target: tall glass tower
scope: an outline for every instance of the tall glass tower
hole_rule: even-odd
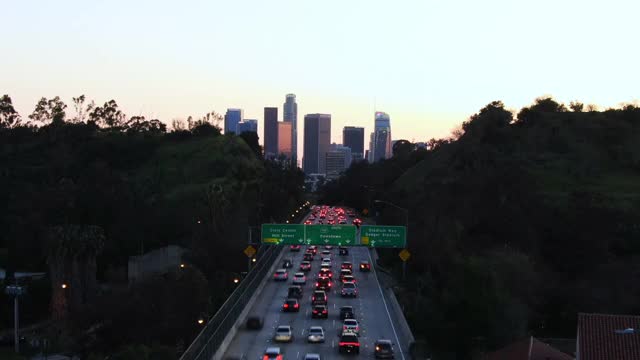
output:
[[[297,148],[298,150],[297,141],[297,111],[296,94],[287,94],[285,102],[283,105],[283,122],[292,122],[292,152],[291,157],[292,165],[297,167]]]
[[[237,133],[237,128],[238,124],[243,120],[243,110],[235,108],[228,108],[224,118],[224,133],[227,134],[233,133]]]
[[[383,112],[375,112],[375,126],[373,142],[373,149],[372,162],[390,158],[392,154],[391,149],[391,138],[390,119],[389,115]]]

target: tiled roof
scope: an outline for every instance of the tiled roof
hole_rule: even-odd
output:
[[[532,337],[522,340],[492,353],[487,354],[486,360],[572,360],[574,358]]]
[[[578,339],[577,360],[636,360],[640,359],[640,316],[620,315],[592,314],[579,313],[578,318]]]

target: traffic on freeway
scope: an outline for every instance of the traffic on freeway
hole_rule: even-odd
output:
[[[244,323],[228,347],[222,359],[276,360],[295,359],[337,359],[350,357],[404,359],[391,315],[383,296],[368,248],[364,247],[348,247],[304,245],[291,245],[286,248],[268,282],[260,292]],[[352,210],[340,207],[314,206],[304,220],[305,224],[359,224],[363,223]]]

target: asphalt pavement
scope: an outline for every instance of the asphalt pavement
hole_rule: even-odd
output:
[[[378,339],[390,339],[394,344],[395,358],[404,360],[407,349],[400,349],[398,344],[405,344],[404,339],[399,339],[391,310],[383,296],[369,251],[366,247],[349,247],[349,256],[339,256],[337,246],[331,250],[332,268],[334,277],[338,275],[342,261],[350,261],[353,265],[353,274],[356,279],[359,293],[357,298],[341,298],[340,293],[340,282],[336,277],[332,289],[328,294],[328,303],[329,315],[328,319],[311,319],[311,298],[314,288],[316,276],[320,268],[323,246],[318,246],[318,252],[312,262],[312,270],[307,273],[307,283],[303,287],[303,296],[300,300],[300,313],[282,313],[282,305],[287,296],[288,287],[292,285],[293,274],[298,271],[306,246],[298,252],[291,252],[287,248],[282,258],[293,260],[293,266],[289,271],[289,280],[285,282],[275,282],[271,276],[259,296],[249,314],[264,316],[264,327],[260,330],[248,330],[242,327],[231,342],[223,358],[237,358],[251,360],[261,359],[267,347],[279,346],[284,355],[284,360],[295,359],[304,359],[306,353],[319,353],[322,360],[355,357],[374,359],[374,342]],[[339,355],[338,342],[342,322],[339,318],[339,308],[346,305],[353,306],[360,328],[360,355]],[[294,336],[292,343],[274,343],[273,338],[276,327],[280,325],[291,325]],[[313,344],[307,342],[307,331],[312,326],[323,326],[325,333],[325,343]],[[364,259],[372,264],[370,272],[360,272],[359,265]]]

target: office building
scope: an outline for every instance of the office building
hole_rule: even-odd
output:
[[[277,156],[278,152],[278,107],[264,107],[264,132],[263,136],[264,146],[264,154],[265,158],[273,158]]]
[[[364,157],[364,127],[355,127],[347,126],[343,128],[343,146],[350,148],[351,150],[352,161],[361,161]],[[350,167],[350,164],[346,165]]]
[[[331,144],[329,151],[326,154],[326,179],[336,179],[348,168],[351,163],[351,156],[352,158],[351,148],[344,146],[340,144]]]
[[[319,173],[326,174],[326,153],[329,149],[331,134],[331,115],[327,114],[307,114],[304,118],[304,147],[303,170],[306,174]]]
[[[373,158],[374,150],[374,144],[375,132],[371,132],[370,134],[369,145],[369,149],[367,152],[367,160],[369,163],[373,163],[374,162]]]
[[[278,136],[277,134],[278,142],[278,147],[277,156],[283,155],[289,160],[291,160],[292,154],[292,147],[293,143],[292,138],[292,123],[288,122],[278,122]]]
[[[238,135],[243,133],[244,132],[255,132],[257,135],[258,129],[258,124],[257,120],[253,119],[246,119],[238,123],[237,128],[237,132],[236,132]]]
[[[390,158],[392,154],[391,147],[391,138],[390,119],[389,115],[383,112],[375,112],[375,126],[373,144],[373,157],[372,162]]]
[[[229,108],[226,113],[224,119],[224,133],[227,134],[233,133],[237,133],[237,126],[243,119],[243,109]]]
[[[287,94],[285,102],[283,105],[283,121],[292,123],[292,154],[291,158],[293,166],[297,166],[297,127],[297,111],[296,94]]]

